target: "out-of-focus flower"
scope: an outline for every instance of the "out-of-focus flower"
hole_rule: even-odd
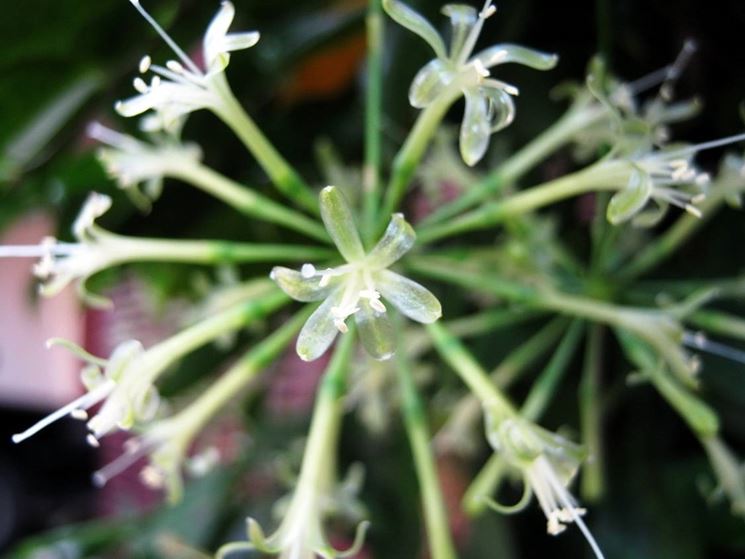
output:
[[[435,296],[421,285],[387,269],[413,247],[416,235],[401,213],[393,215],[386,231],[376,246],[366,255],[350,209],[339,189],[329,186],[320,193],[321,213],[326,229],[347,263],[337,267],[318,270],[311,264],[306,264],[298,271],[282,267],[274,267],[270,276],[284,292],[297,300],[306,302],[324,300],[307,321],[298,337],[297,352],[302,359],[309,361],[317,358],[327,350],[339,332],[347,333],[346,319],[354,314],[362,343],[370,355],[377,359],[387,359],[392,356],[396,346],[392,325],[381,297],[394,305],[400,312],[413,320],[423,323],[435,322],[441,315],[441,306]]]
[[[122,116],[131,117],[153,110],[158,120],[149,120],[148,128],[179,129],[184,117],[194,111],[207,108],[218,111],[224,101],[223,91],[227,84],[223,72],[229,62],[231,52],[248,48],[256,44],[259,39],[259,32],[227,33],[236,12],[231,2],[225,0],[208,27],[203,40],[203,54],[205,69],[201,69],[170,37],[140,4],[139,0],[129,0],[172,49],[179,60],[169,60],[165,66],[153,65],[149,56],[143,57],[138,68],[143,75],[149,71],[154,75],[149,84],[141,77],[134,79],[134,86],[139,95],[117,103],[115,108]]]
[[[508,126],[514,118],[515,108],[511,96],[518,94],[518,89],[510,84],[491,78],[489,69],[500,64],[515,62],[540,70],[546,70],[554,67],[558,59],[556,55],[543,53],[516,45],[508,44],[495,45],[471,56],[485,20],[496,12],[491,0],[486,1],[481,12],[465,4],[448,4],[441,11],[450,18],[452,29],[449,52],[440,36],[431,24],[419,14],[398,0],[383,0],[383,7],[396,22],[418,35],[428,43],[435,52],[436,58],[424,66],[416,75],[409,90],[409,101],[415,108],[425,108],[441,96],[459,90],[464,95],[466,102],[465,112],[461,127],[460,142],[461,155],[468,165],[475,165],[484,155],[488,147],[490,135]]]

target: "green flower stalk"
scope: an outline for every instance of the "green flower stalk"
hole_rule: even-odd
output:
[[[365,253],[351,210],[342,193],[336,187],[328,186],[320,194],[321,215],[326,228],[347,264],[319,270],[311,264],[306,264],[298,271],[282,267],[274,267],[270,277],[291,297],[302,302],[323,301],[302,329],[297,342],[297,353],[303,360],[310,361],[319,357],[327,350],[339,332],[346,334],[348,330],[346,320],[354,315],[363,346],[372,357],[383,360],[392,357],[396,347],[393,329],[383,298],[412,320],[426,324],[436,321],[441,315],[441,306],[435,296],[421,285],[388,269],[414,246],[416,235],[401,213],[393,215],[384,235],[369,253]]]
[[[141,481],[153,489],[164,489],[170,502],[177,502],[181,497],[183,490],[182,469],[190,470],[196,475],[205,473],[219,457],[213,449],[187,460],[190,448],[194,440],[210,420],[214,419],[249,383],[280,355],[295,335],[307,316],[307,312],[300,312],[294,317],[244,355],[194,401],[174,415],[144,425],[139,435],[125,443],[125,451],[121,456],[94,473],[93,480],[97,486],[103,486],[113,477],[124,471],[145,456],[149,457],[149,464],[140,471]]]
[[[138,340],[129,340],[117,346],[107,361],[93,356],[69,342],[52,341],[65,345],[87,363],[81,373],[81,379],[88,392],[84,395],[49,415],[25,431],[13,436],[13,441],[19,443],[56,421],[69,415],[86,421],[89,432],[88,441],[92,446],[98,446],[98,439],[118,429],[127,430],[154,419],[159,406],[159,397],[154,383],[165,370],[187,354],[221,336],[266,316],[288,301],[283,294],[271,289],[270,283],[268,288],[256,298],[214,316],[192,326],[146,350]],[[96,414],[89,418],[87,411],[98,404],[102,404]]]
[[[200,264],[211,264],[245,262],[276,262],[279,258],[293,261],[327,257],[331,255],[328,249],[317,247],[282,245],[267,245],[218,241],[189,241],[128,237],[114,234],[98,226],[95,221],[111,207],[111,199],[106,195],[91,193],[86,201],[73,225],[73,233],[78,243],[60,242],[52,238],[46,238],[38,245],[25,246],[17,245],[0,245],[0,257],[37,257],[41,260],[34,266],[34,274],[43,282],[40,287],[41,294],[48,297],[56,295],[70,283],[76,281],[79,294],[89,305],[102,307],[110,305],[110,301],[86,290],[87,279],[102,271],[128,262],[175,262]]]
[[[256,551],[277,556],[282,559],[313,559],[318,556],[328,559],[353,557],[359,552],[369,523],[363,522],[358,525],[355,542],[348,550],[338,551],[329,544],[324,535],[323,523],[333,505],[329,500],[335,482],[336,470],[336,451],[343,413],[343,396],[348,368],[354,345],[351,337],[346,337],[337,347],[320,385],[299,479],[279,528],[268,538],[255,520],[249,518],[247,531],[249,542],[237,542],[224,545],[215,556],[222,559],[240,551]]]

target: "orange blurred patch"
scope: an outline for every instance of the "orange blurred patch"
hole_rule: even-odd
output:
[[[333,98],[350,86],[365,56],[366,48],[366,39],[364,33],[357,33],[351,36],[343,38],[332,45],[322,48],[306,57],[294,70],[290,76],[280,89],[279,98],[283,104],[291,105],[303,101],[323,100]]]

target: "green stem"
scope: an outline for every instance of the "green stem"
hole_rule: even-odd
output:
[[[446,220],[480,203],[500,191],[504,187],[517,181],[528,172],[552,153],[570,141],[578,131],[601,120],[607,113],[602,109],[591,107],[580,110],[571,108],[553,124],[505,161],[495,170],[474,185],[470,186],[465,193],[453,201],[443,205],[421,222],[422,227],[428,227]]]
[[[168,170],[168,176],[182,180],[212,195],[233,207],[240,212],[251,217],[281,225],[309,236],[320,241],[329,242],[329,238],[325,230],[319,223],[299,212],[286,207],[218,173],[206,166],[184,157],[179,163]]]
[[[294,261],[305,262],[329,259],[336,255],[335,251],[326,248],[300,245],[237,243],[224,241],[187,241],[129,237],[106,233],[102,238],[103,243],[118,265],[127,262],[170,262],[204,264],[224,264],[248,262],[269,262]]]
[[[366,23],[367,33],[367,75],[365,129],[365,161],[363,169],[363,225],[362,229],[368,241],[372,234],[376,215],[380,188],[381,142],[382,88],[382,46],[384,31],[384,22],[382,14],[381,0],[369,0]]]
[[[582,337],[584,327],[583,322],[575,319],[570,326],[546,367],[534,383],[526,399],[520,409],[520,416],[535,421],[542,415],[553,397],[560,382],[568,369],[576,349]]]
[[[720,311],[704,310],[700,310],[691,314],[686,317],[687,322],[699,328],[701,328],[713,333],[742,340],[745,340],[745,321],[741,318]]]
[[[412,376],[409,362],[402,351],[396,353],[402,399],[402,412],[409,440],[411,446],[420,487],[422,492],[422,504],[424,511],[431,557],[435,559],[453,559],[457,556],[452,540],[446,507],[442,493],[430,444],[431,438],[427,424],[426,413]]]
[[[492,381],[487,373],[472,356],[458,338],[454,337],[439,321],[425,326],[432,338],[435,348],[443,359],[451,366],[481,402],[484,407],[488,407],[495,412],[504,415],[514,415],[518,413],[506,397]]]
[[[179,413],[179,417],[188,417],[190,423],[195,426],[196,431],[202,428],[245,388],[247,384],[281,354],[294,338],[312,311],[313,306],[307,306],[250,351],[217,380],[194,402]]]
[[[452,87],[440,95],[420,113],[414,127],[393,161],[391,178],[388,185],[382,210],[379,216],[378,224],[379,232],[383,229],[403,198],[425,151],[435,133],[438,126],[453,103],[461,94],[460,88]]]
[[[310,186],[306,184],[298,174],[278,152],[246,112],[235,97],[226,80],[215,85],[220,94],[222,102],[214,112],[226,125],[232,129],[248,149],[252,153],[278,190],[289,200],[298,204],[315,214],[319,214],[317,195]]]
[[[603,327],[593,324],[588,333],[582,376],[579,387],[580,425],[583,443],[587,450],[590,459],[584,462],[581,481],[581,490],[584,500],[591,502],[599,501],[604,492],[604,470],[602,436],[602,426],[603,416],[600,389],[602,366]]]
[[[558,318],[551,321],[534,335],[511,351],[489,375],[495,384],[501,389],[505,390],[517,380],[526,370],[546,353],[566,329],[567,321],[563,318]],[[482,408],[478,398],[469,393],[456,403],[446,423],[440,430],[437,436],[438,446],[446,451],[463,451],[468,452],[476,449],[469,443],[471,431],[481,416]],[[447,327],[452,333],[460,337],[452,322]]]
[[[624,161],[604,161],[582,170],[516,193],[502,200],[486,204],[444,224],[422,227],[416,232],[419,243],[429,243],[450,236],[494,226],[513,216],[533,211],[564,199],[593,191],[614,190],[625,184],[628,177],[629,167]]]

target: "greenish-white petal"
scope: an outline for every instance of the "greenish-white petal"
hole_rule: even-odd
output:
[[[474,56],[474,60],[479,60],[485,68],[489,68],[499,64],[510,63],[516,63],[530,67],[539,70],[549,70],[556,66],[558,59],[558,55],[547,53],[517,45],[511,44],[499,44],[488,48],[480,52]]]
[[[118,382],[132,361],[144,353],[144,349],[141,343],[136,340],[128,340],[119,344],[112,353],[106,365],[104,372],[105,377]]]
[[[396,213],[392,217],[384,234],[377,244],[367,257],[370,265],[376,268],[387,268],[399,259],[414,246],[416,235],[413,228],[405,219],[402,213]]]
[[[318,307],[305,323],[299,334],[296,345],[297,354],[305,361],[312,361],[321,356],[331,345],[339,331],[334,323],[334,317],[331,311],[333,307],[337,307],[341,303],[344,292],[344,286],[340,286],[328,296],[324,302]]]
[[[289,296],[298,301],[306,302],[319,301],[328,296],[339,284],[341,280],[339,276],[332,276],[324,281],[322,272],[320,273],[316,272],[311,275],[285,267],[278,266],[273,268],[270,274],[270,278]]]
[[[454,74],[448,62],[435,58],[419,70],[411,84],[409,91],[409,101],[412,106],[416,108],[424,108],[433,102],[447,87],[453,80]]]
[[[437,57],[443,59],[447,58],[446,48],[439,34],[431,24],[421,15],[403,3],[396,0],[382,0],[383,7],[390,17],[400,25],[418,35],[428,43],[433,49]]]
[[[616,225],[620,224],[630,219],[640,211],[647,203],[650,198],[653,191],[653,182],[651,176],[647,173],[635,167],[632,171],[630,178],[626,186],[612,196],[608,204],[606,214],[608,220],[611,224]]]
[[[511,95],[501,87],[491,87],[486,85],[481,87],[481,92],[486,96],[488,103],[488,112],[490,130],[491,134],[503,129],[511,124],[515,116],[515,109],[514,102]]]
[[[463,4],[447,4],[442,9],[442,13],[450,19],[452,29],[450,43],[450,56],[452,60],[458,60],[467,38],[476,23],[478,19],[478,12],[471,6]]]
[[[357,261],[363,258],[365,254],[363,246],[357,230],[351,209],[340,189],[333,186],[328,186],[320,192],[320,203],[321,215],[325,226],[341,255],[349,262]]]
[[[387,360],[394,354],[396,347],[396,343],[394,330],[387,312],[381,312],[377,311],[371,307],[369,301],[361,298],[358,304],[359,310],[354,314],[359,333],[360,339],[367,352],[375,359],[380,360]]]
[[[432,323],[439,319],[443,313],[439,300],[427,289],[416,282],[389,270],[376,271],[373,277],[375,286],[385,299],[396,307],[402,314],[420,323]]]
[[[632,225],[641,228],[650,228],[659,224],[668,212],[669,208],[669,203],[661,200],[653,200],[654,204],[649,204],[648,206],[637,213],[632,219]]]
[[[203,52],[205,60],[205,64],[209,69],[213,65],[223,50],[222,47],[223,41],[234,18],[235,12],[233,4],[228,1],[223,1],[217,13],[209,24],[203,40]]]
[[[465,91],[465,112],[460,131],[460,150],[462,158],[467,165],[473,166],[483,157],[488,147],[491,130],[489,119],[487,98],[478,91]]]

